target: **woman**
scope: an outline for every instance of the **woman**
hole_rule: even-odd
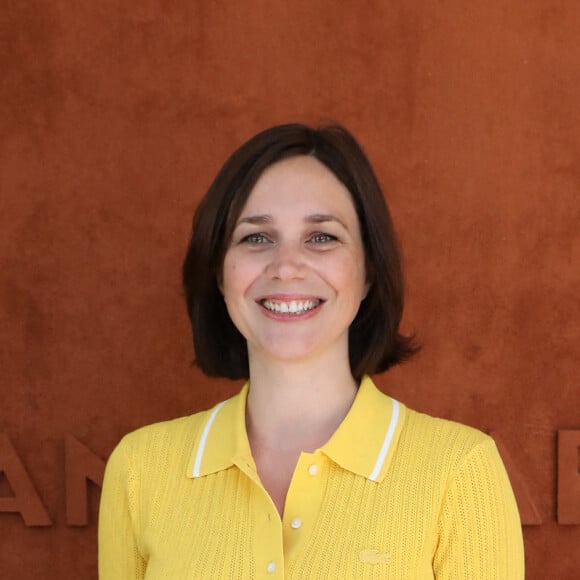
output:
[[[398,333],[404,300],[400,259],[388,209],[371,166],[353,136],[338,126],[315,130],[301,125],[282,125],[264,131],[239,148],[225,164],[197,210],[183,274],[198,366],[208,375],[249,380],[238,395],[203,413],[147,427],[125,437],[112,455],[107,466],[100,513],[100,575],[101,579],[260,578],[523,579],[523,555],[521,529],[513,493],[492,439],[472,428],[420,414],[378,391],[367,374],[381,372],[409,357],[416,349],[411,339]]]

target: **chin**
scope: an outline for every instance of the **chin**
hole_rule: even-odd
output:
[[[265,359],[285,363],[297,363],[315,359],[320,357],[324,357],[324,353],[329,353],[332,349],[332,344],[323,344],[322,342],[310,340],[304,337],[296,337],[290,341],[286,338],[274,339],[269,340],[262,344],[258,350]]]

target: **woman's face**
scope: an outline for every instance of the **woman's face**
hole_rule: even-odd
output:
[[[231,319],[247,341],[250,362],[256,357],[289,361],[305,360],[319,356],[348,357],[348,330],[366,293],[365,258],[358,220],[349,192],[333,173],[313,157],[297,156],[280,161],[266,169],[255,185],[235,225],[231,242],[225,254],[221,287]]]

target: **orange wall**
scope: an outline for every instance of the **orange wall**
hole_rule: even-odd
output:
[[[256,131],[279,121],[336,119],[351,128],[365,146],[384,184],[405,251],[409,295],[405,326],[418,332],[425,350],[413,363],[378,378],[383,388],[412,407],[470,423],[496,433],[530,523],[525,529],[528,578],[576,579],[580,561],[580,493],[575,434],[560,459],[560,524],[557,520],[557,430],[580,428],[580,2],[547,0],[467,2],[460,0],[242,2],[96,0],[92,2],[7,2],[0,11],[0,432],[5,434],[1,468],[13,475],[0,477],[0,508],[14,507],[14,487],[31,480],[53,525],[28,527],[19,513],[0,513],[0,578],[96,578],[96,513],[98,485],[88,484],[89,526],[69,526],[84,498],[70,499],[87,469],[98,482],[98,457],[105,458],[122,434],[142,424],[193,412],[229,395],[237,386],[208,380],[189,365],[192,353],[178,275],[193,209],[228,152]]]

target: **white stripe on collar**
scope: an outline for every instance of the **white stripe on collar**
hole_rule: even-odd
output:
[[[197,479],[200,475],[201,464],[207,439],[209,432],[217,414],[222,407],[227,401],[224,401],[215,406],[205,426],[199,443],[195,461],[194,464],[192,476]]]
[[[400,405],[398,401],[391,398],[392,402],[392,414],[390,422],[382,447],[380,451],[375,465],[369,477],[369,480],[376,481],[385,461],[389,449],[391,444],[396,427],[398,422]]]

